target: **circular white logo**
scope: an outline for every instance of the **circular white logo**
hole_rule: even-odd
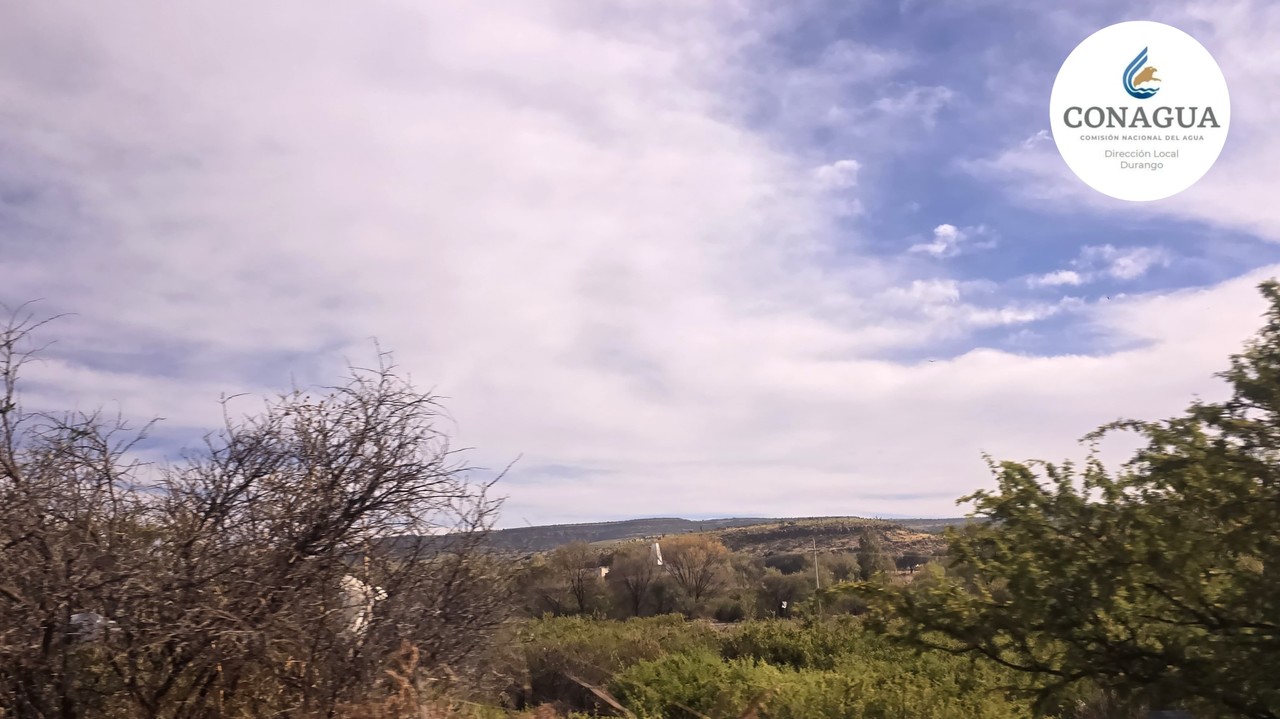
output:
[[[1089,186],[1113,198],[1131,201],[1150,201],[1170,197],[1190,187],[1208,171],[1220,154],[1228,132],[1230,117],[1229,95],[1223,73],[1210,53],[1193,37],[1162,22],[1134,21],[1108,26],[1085,39],[1067,57],[1054,83],[1050,101],[1051,128],[1055,142],[1068,167]]]

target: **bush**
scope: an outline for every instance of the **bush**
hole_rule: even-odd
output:
[[[767,693],[758,719],[795,719],[814,717],[936,719],[1023,719],[1032,716],[1028,702],[1008,698],[1002,688],[1014,684],[1011,674],[995,666],[936,652],[917,653],[863,627],[857,618],[843,617],[821,621],[747,621],[720,632],[705,624],[672,616],[619,622],[565,617],[536,621],[522,628],[517,645],[525,663],[529,689],[524,705],[555,703],[562,711],[603,711],[597,696],[569,677],[606,689],[640,719],[691,717],[687,707],[714,719],[740,716],[753,700]]]
[[[721,603],[714,612],[714,617],[717,621],[730,623],[739,622],[746,618],[747,611],[740,601],[733,600]]]
[[[796,669],[828,669],[834,666],[838,657],[853,649],[853,634],[862,631],[850,621],[833,621],[806,625],[795,622],[772,620],[746,623],[722,642],[721,655],[726,659],[751,659],[777,666],[784,666]]]
[[[693,653],[671,655],[636,665],[621,673],[610,685],[611,692],[629,709],[642,719],[659,719],[688,715],[687,707],[710,717],[737,716],[753,698],[781,683],[782,672],[776,668],[748,661],[724,661],[712,651],[701,651]]]
[[[804,554],[794,553],[787,553],[783,554],[777,554],[769,556],[764,559],[764,566],[768,568],[776,569],[784,575],[796,574],[804,571],[810,566],[809,559]]]
[[[636,665],[622,672],[610,685],[614,695],[641,719],[654,719],[689,715],[684,706],[710,717],[739,717],[755,698],[765,697],[757,715],[762,719],[855,719],[887,717],[906,719],[1029,719],[1032,714],[1026,703],[1006,699],[997,690],[997,677],[982,668],[940,654],[922,658],[902,650],[888,654],[846,655],[830,669],[801,671],[779,667],[750,658],[724,659],[706,651],[665,657]]]
[[[761,616],[788,616],[793,615],[798,605],[810,597],[814,591],[812,580],[801,574],[785,575],[775,569],[768,569],[761,580],[757,595],[757,605]],[[782,609],[782,602],[786,602],[787,609]]]
[[[848,552],[843,552],[823,557],[821,561],[823,567],[829,571],[833,579],[837,582],[855,581],[860,578],[860,569],[856,555]]]
[[[687,621],[676,615],[620,621],[599,621],[580,617],[552,618],[532,621],[518,633],[516,644],[522,657],[524,676],[510,678],[520,685],[523,702],[563,702],[576,708],[594,708],[597,702],[594,696],[570,677],[599,686],[604,686],[614,674],[634,664],[666,655],[717,649],[718,641],[715,631],[704,623]]]

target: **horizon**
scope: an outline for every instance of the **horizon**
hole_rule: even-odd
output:
[[[752,516],[737,516],[721,515],[698,517],[689,517],[673,515],[653,515],[640,517],[630,517],[614,519],[592,520],[547,524],[518,524],[507,526],[498,526],[503,524],[502,519],[493,527],[495,531],[544,528],[548,527],[602,525],[659,520],[671,520],[686,521],[690,523],[741,520],[786,521],[828,519],[910,520],[942,520],[965,519],[965,516],[911,516],[907,515],[897,516],[883,515],[879,516],[839,515],[762,517]]]

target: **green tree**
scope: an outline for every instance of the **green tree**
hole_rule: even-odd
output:
[[[929,556],[918,552],[912,552],[908,551],[895,558],[894,561],[896,568],[902,571],[908,571],[913,574],[918,568],[929,560]]]
[[[822,558],[823,567],[829,570],[835,582],[844,582],[856,580],[860,577],[860,569],[856,555],[849,552],[840,552]]]
[[[776,569],[783,574],[795,574],[804,572],[811,568],[810,558],[803,553],[781,553],[764,557],[764,567]]]
[[[875,576],[893,570],[893,562],[884,549],[882,540],[877,532],[868,527],[861,530],[857,552],[857,558],[860,576],[864,580],[868,580]]]
[[[763,558],[744,553],[733,553],[730,557],[730,565],[733,584],[741,588],[754,588],[762,578],[766,569]]]
[[[1194,402],[1182,416],[1160,422],[1124,421],[1105,426],[1085,439],[1091,446],[1089,459],[1079,468],[1070,464],[990,462],[999,488],[971,495],[978,516],[989,520],[949,534],[951,565],[947,572],[902,588],[864,587],[884,613],[884,626],[905,639],[959,653],[981,655],[1033,677],[1042,708],[1085,685],[1152,705],[1184,705],[1206,716],[1223,715],[1270,719],[1280,718],[1280,685],[1275,680],[1275,667],[1280,666],[1280,286],[1273,281],[1260,286],[1270,305],[1264,328],[1219,376],[1231,384],[1231,398],[1219,403]],[[1121,430],[1137,433],[1144,445],[1128,463],[1112,473],[1098,459],[1096,443],[1107,434]]]
[[[810,598],[814,592],[813,579],[802,574],[784,574],[777,569],[771,568],[765,572],[758,594],[758,606],[763,616],[785,616],[794,612],[797,604]],[[786,605],[786,612],[782,609],[784,601]]]

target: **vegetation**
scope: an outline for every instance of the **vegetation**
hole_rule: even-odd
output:
[[[1110,424],[1089,437],[1095,452],[1084,465],[1004,462],[991,464],[999,489],[972,495],[978,513],[991,521],[950,534],[951,568],[928,581],[897,588],[868,588],[890,633],[917,645],[987,658],[1033,677],[1044,706],[1071,693],[1085,681],[1116,696],[1154,705],[1186,704],[1205,716],[1280,717],[1280,687],[1273,672],[1280,659],[1280,365],[1280,285],[1268,281],[1261,289],[1271,304],[1264,328],[1221,376],[1231,385],[1231,397],[1221,403],[1194,402],[1183,415],[1162,422],[1126,421]],[[1117,430],[1137,433],[1146,444],[1119,472],[1109,472],[1096,456],[1096,442]]]
[[[821,717],[919,717],[1008,719],[1031,716],[1026,703],[1004,698],[998,690],[1005,677],[992,667],[975,668],[971,663],[939,654],[923,657],[891,645],[851,624],[837,625],[786,626],[775,622],[745,627],[740,635],[727,641],[721,650],[676,654],[638,664],[619,674],[610,685],[623,704],[640,717],[698,716],[687,709],[709,716],[739,716],[754,700],[759,702],[758,716],[769,719]]]
[[[894,566],[893,562],[885,551],[882,543],[877,535],[868,529],[863,529],[861,535],[857,556],[860,577],[864,580],[869,580],[892,570]]]
[[[386,660],[406,641],[418,649],[418,667],[425,674],[446,668],[470,672],[509,613],[504,568],[477,548],[498,506],[486,498],[487,485],[471,483],[435,427],[437,403],[400,380],[387,363],[371,370],[354,370],[346,383],[314,395],[296,392],[277,398],[256,416],[233,420],[181,463],[152,469],[129,460],[130,450],[146,435],[97,414],[52,414],[25,411],[19,392],[19,372],[31,358],[31,334],[40,324],[20,313],[0,329],[0,714],[16,717],[121,717],[320,716],[381,691]],[[362,600],[353,605],[343,588],[344,575],[382,588],[386,595],[369,618]],[[442,533],[437,543],[390,553],[384,540],[404,533]]]
[[[92,414],[55,416],[24,411],[17,388],[36,322],[20,314],[0,335],[0,717],[53,719],[280,717],[459,718],[629,716],[638,719],[835,717],[1133,719],[1150,707],[1191,709],[1199,719],[1280,719],[1280,574],[1280,284],[1261,286],[1271,305],[1262,330],[1222,375],[1232,392],[1224,402],[1196,402],[1172,420],[1114,422],[1086,438],[1092,452],[1084,464],[989,461],[998,486],[972,495],[976,521],[950,524],[943,546],[919,527],[872,520],[742,520],[660,538],[664,562],[651,555],[651,535],[604,542],[570,541],[519,558],[497,550],[488,530],[498,506],[457,464],[433,422],[439,408],[382,364],[324,392],[286,394],[249,418],[233,421],[180,463],[152,470],[129,462],[130,450],[144,434]],[[1130,462],[1110,470],[1098,459],[1098,443],[1115,432],[1135,432],[1144,442]],[[386,590],[369,615],[354,626],[343,579],[350,576]]]
[[[818,622],[754,621],[720,633],[701,623],[688,623],[675,616],[606,623],[574,617],[532,621],[517,648],[529,670],[530,701],[554,703],[565,710],[598,711],[610,708],[592,688],[598,688],[636,717],[739,717],[754,704],[760,717],[976,717],[1007,718],[1031,716],[1028,701],[1006,698],[998,688],[1010,678],[1003,669],[937,653],[921,656],[862,629],[851,619]]]

